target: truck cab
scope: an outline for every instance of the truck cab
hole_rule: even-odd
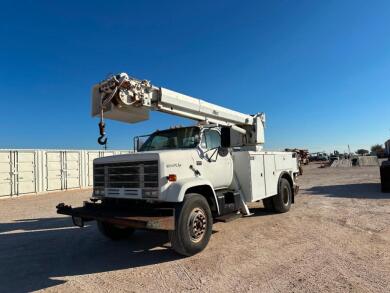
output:
[[[101,158],[94,160],[94,175],[93,198],[101,200],[111,198],[146,200],[150,202],[166,202],[177,203],[182,202],[187,191],[194,188],[208,190],[208,200],[214,202],[213,207],[219,215],[219,207],[216,203],[217,199],[216,192],[232,188],[233,180],[233,161],[231,152],[221,146],[221,136],[219,127],[190,126],[188,127],[172,128],[152,133],[141,145],[138,138],[134,139],[138,148],[135,153]]]

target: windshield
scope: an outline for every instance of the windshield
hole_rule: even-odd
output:
[[[152,134],[145,142],[142,146],[139,151],[163,150],[172,149],[193,148],[197,146],[199,142],[200,138],[200,129],[197,127],[187,127],[185,128],[180,128],[158,131]]]

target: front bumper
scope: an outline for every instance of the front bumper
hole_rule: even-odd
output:
[[[60,214],[72,216],[74,224],[82,227],[84,222],[96,220],[107,222],[124,227],[129,227],[141,229],[162,230],[175,230],[175,208],[162,208],[144,209],[140,208],[134,209],[124,209],[106,206],[98,203],[84,202],[84,206],[75,208],[72,207],[63,203],[57,204],[57,213]]]

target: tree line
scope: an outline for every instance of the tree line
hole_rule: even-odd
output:
[[[379,144],[374,144],[376,145],[371,146],[371,152],[379,157],[383,157],[385,154],[385,150],[383,146]],[[362,155],[366,155],[370,152],[368,150],[364,149],[358,149],[356,152],[357,154]]]

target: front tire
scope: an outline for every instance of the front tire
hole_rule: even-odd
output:
[[[107,222],[101,221],[97,221],[98,229],[104,236],[112,240],[116,241],[125,239],[132,235],[134,233],[134,229],[133,228],[123,227],[123,228]]]
[[[182,206],[178,211],[176,218],[176,223],[175,230],[169,232],[169,236],[173,250],[182,255],[187,256],[191,256],[202,251],[207,245],[211,236],[213,223],[211,211],[208,202],[202,195],[194,193],[186,195],[185,199]]]

